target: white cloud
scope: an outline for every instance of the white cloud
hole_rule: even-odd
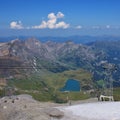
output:
[[[50,13],[49,15],[48,13],[48,19],[57,19],[54,13]]]
[[[21,21],[16,22],[18,21],[12,21],[10,24],[10,28],[13,29],[23,29],[24,28]]]
[[[78,25],[77,27],[76,25],[76,29],[82,29],[82,26]]]
[[[47,28],[47,24],[46,21],[41,21],[43,22],[39,25],[34,26],[31,28],[36,29],[42,29]]]
[[[70,25],[66,23],[63,21],[57,22],[57,20],[64,17],[64,14],[62,12],[58,12],[55,16],[55,13],[52,13],[48,14],[48,20],[46,21],[43,20],[40,25],[33,26],[32,28],[35,29],[43,29],[47,28],[52,29],[62,28],[65,29],[69,27]]]
[[[63,18],[64,16],[64,14],[60,12],[57,13],[57,18]]]
[[[63,21],[58,23],[55,25],[55,28],[61,28],[65,29],[69,27],[69,24],[67,24]]]

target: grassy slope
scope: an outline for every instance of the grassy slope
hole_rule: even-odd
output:
[[[31,94],[35,99],[43,101],[49,101],[53,100],[57,102],[66,102],[67,98],[67,97],[68,95],[70,99],[77,100],[81,99],[85,99],[89,97],[89,94],[83,94],[83,92],[70,92],[69,95],[68,94],[68,93],[61,92],[59,91],[64,85],[67,79],[75,79],[80,81],[81,85],[81,86],[86,85],[91,85],[92,83],[91,77],[92,79],[92,77],[90,73],[81,69],[77,70],[71,70],[60,73],[46,73],[46,75],[33,75],[32,77],[21,79],[14,79],[9,81],[9,85],[18,88],[17,94],[24,93]]]
[[[67,80],[68,79],[74,79],[79,80],[82,86],[85,84],[89,84],[88,85],[92,83],[91,77],[92,77],[90,73],[81,69],[77,70],[71,70],[60,73],[55,74],[51,74],[44,76],[43,80],[44,78],[44,82],[45,80],[49,85],[49,86],[53,87],[54,85],[54,89],[58,90],[63,87],[65,83]]]
[[[58,91],[65,85],[66,80],[71,78],[73,79],[80,80],[81,85],[88,84],[92,84],[91,77],[92,77],[90,73],[85,71],[81,69],[79,70],[74,70],[66,71],[62,73],[51,73],[43,74],[43,76],[39,75],[33,75],[32,77],[21,79],[14,79],[9,81],[9,85],[14,87],[18,88],[17,94],[25,93],[30,94],[36,99],[42,101],[53,101],[53,100],[57,102],[66,102],[67,98],[67,96],[72,100],[80,100],[85,99],[90,97],[90,95],[88,94],[84,94],[84,92],[83,91],[79,92],[71,92],[67,93]],[[114,88],[114,98],[116,101],[120,100],[120,88]],[[0,91],[1,96],[3,94],[1,90]]]
[[[113,93],[115,101],[120,101],[120,88],[114,88],[114,92]]]

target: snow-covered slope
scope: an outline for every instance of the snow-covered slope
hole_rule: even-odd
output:
[[[95,102],[97,103],[93,103],[83,104],[77,105],[65,107],[64,108],[62,107],[59,109],[61,110],[65,113],[64,114],[65,117],[60,120],[120,120],[120,102]]]

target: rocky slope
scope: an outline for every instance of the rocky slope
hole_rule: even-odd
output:
[[[8,42],[2,43],[0,43],[0,76],[2,79],[4,78],[8,80],[14,78],[24,78],[29,77],[32,75],[36,76],[36,73],[40,77],[44,74],[54,73],[58,73],[69,70],[74,70],[82,68],[86,70],[91,72],[95,81],[99,80],[104,79],[104,75],[103,77],[104,72],[100,65],[101,63],[105,61],[116,64],[118,69],[116,73],[113,74],[113,76],[116,81],[114,81],[114,86],[120,86],[119,80],[119,76],[120,70],[119,71],[120,64],[119,66],[120,61],[119,59],[120,49],[119,45],[120,43],[119,41],[115,42],[109,42],[111,41],[103,42],[104,41],[96,42],[91,43],[93,44],[86,45],[78,44],[71,42],[73,41],[68,41],[60,43],[51,41],[43,42],[40,41],[34,38],[29,38],[25,40],[23,40],[15,39]],[[44,86],[47,86],[44,82]]]
[[[49,112],[46,111],[52,107],[58,106],[57,105],[56,103],[56,105],[52,103],[42,103],[38,102],[33,99],[32,98],[31,96],[27,95],[21,95],[17,96],[14,96],[1,98],[0,101],[0,120],[50,120],[51,116],[50,118]]]
[[[66,108],[68,108],[69,104],[57,104],[49,102],[39,102],[34,100],[30,95],[24,94],[22,95],[14,96],[10,96],[4,97],[0,99],[0,120],[52,120],[50,119],[61,120],[63,119],[68,120],[78,120],[78,117],[73,115],[72,114],[69,110],[67,111],[63,110]],[[79,103],[86,102],[94,102],[97,100],[95,99],[84,101],[79,101]],[[74,104],[74,101],[71,103]],[[71,116],[70,117],[70,112],[71,114]]]
[[[46,43],[41,43],[40,41],[35,39],[36,38],[32,38],[24,41],[20,41],[19,39],[10,41],[11,42],[4,43],[0,43],[0,74],[6,76],[8,73],[8,76],[11,75],[22,73],[21,70],[22,68],[24,72],[28,73],[31,71],[37,72],[38,70],[39,72],[42,71],[44,69],[48,71],[55,72],[61,72],[70,69],[74,69],[82,67],[85,68],[89,68],[93,65],[91,64],[100,56],[96,56],[97,54],[89,47],[84,45],[78,44],[72,43],[74,42],[69,41],[62,43],[58,43],[50,41],[44,42]],[[30,68],[32,69],[27,71],[26,69],[30,69]],[[6,71],[6,72],[4,75],[3,73]]]
[[[71,106],[70,107],[68,103],[66,104],[58,104],[47,102],[39,102],[34,100],[31,96],[27,95],[23,95],[4,97],[0,99],[0,120],[119,120],[120,118],[120,102],[98,102],[96,98],[89,99],[83,102],[79,101],[79,104],[74,105],[74,101],[73,101]]]

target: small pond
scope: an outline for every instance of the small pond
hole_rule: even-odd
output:
[[[64,87],[59,90],[61,91],[80,91],[80,81],[72,79],[68,79],[66,82]]]

